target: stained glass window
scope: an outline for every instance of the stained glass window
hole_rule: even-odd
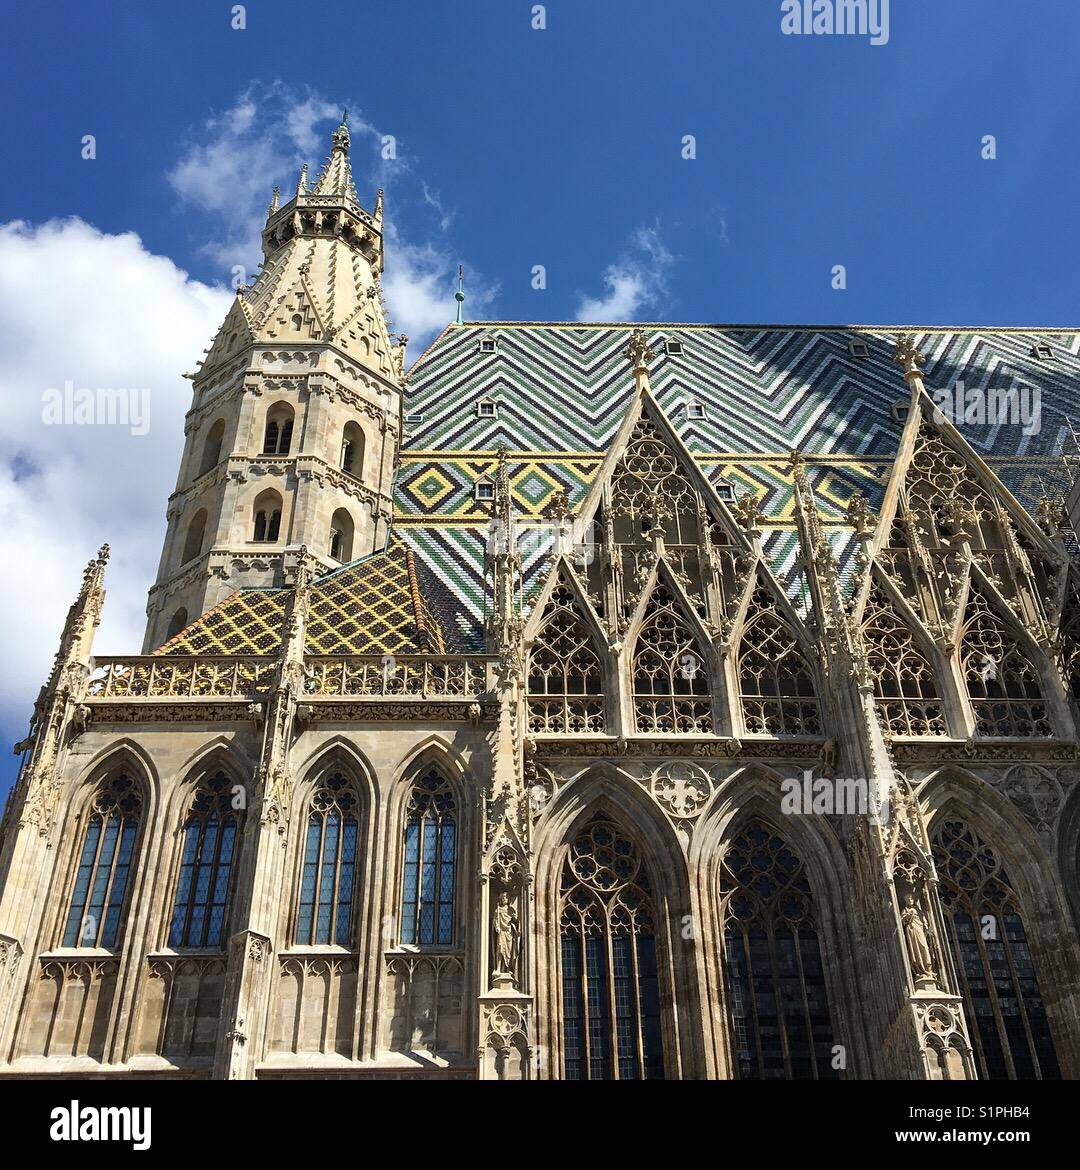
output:
[[[943,820],[933,827],[932,842],[941,898],[950,934],[981,1079],[1059,1079],[1061,1075],[1031,954],[1019,900],[996,852],[961,820]]]
[[[456,806],[450,784],[436,771],[432,770],[414,784],[407,807],[404,841],[404,852],[401,941],[406,944],[423,945],[451,945],[454,941],[454,907],[457,833]]]
[[[107,778],[99,787],[90,806],[89,816],[71,896],[63,936],[64,947],[92,947],[113,948],[116,943],[123,912],[142,806],[137,786],[126,772],[120,771]]]
[[[812,891],[801,860],[776,833],[760,820],[753,820],[737,835],[724,856],[721,875],[725,972],[736,1073],[741,1079],[835,1079],[841,1074],[834,1066],[834,1046],[839,1045],[830,1013]]]
[[[169,935],[169,947],[220,947],[224,941],[232,873],[243,816],[234,806],[233,782],[222,772],[218,772],[200,785],[184,825],[181,863]]]
[[[599,813],[572,843],[561,880],[561,969],[564,1033],[564,1072],[566,1079],[662,1079],[664,1074],[654,908],[649,879],[636,846],[615,824]]]
[[[352,940],[358,837],[357,800],[352,783],[342,773],[332,773],[317,787],[312,797],[307,825],[297,918],[296,941],[302,945],[350,945]]]

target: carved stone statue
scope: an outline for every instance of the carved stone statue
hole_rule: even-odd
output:
[[[937,981],[933,956],[922,914],[913,894],[908,892],[901,917],[916,987],[920,989],[937,987]]]
[[[495,971],[492,979],[497,981],[500,976],[507,977],[511,984],[515,979],[520,938],[520,931],[517,910],[512,904],[508,893],[504,890],[500,894],[493,914],[492,929],[492,946]]]

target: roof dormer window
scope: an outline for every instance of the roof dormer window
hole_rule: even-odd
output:
[[[848,346],[850,355],[854,358],[864,359],[869,357],[869,349],[867,344],[861,341],[851,340]]]
[[[683,345],[681,341],[676,339],[666,339],[664,343],[664,350],[666,355],[671,356],[679,356],[683,354]]]
[[[707,409],[705,404],[697,401],[692,401],[687,404],[687,416],[689,420],[698,421],[707,419]]]
[[[1040,360],[1053,360],[1055,356],[1053,349],[1049,344],[1043,343],[1036,343],[1033,347],[1031,352],[1032,356]]]
[[[474,490],[474,499],[479,502],[489,502],[494,500],[495,496],[495,484],[491,479],[483,478],[476,482]]]
[[[498,417],[498,405],[495,400],[488,398],[480,400],[477,404],[477,416],[481,418],[494,418]]]
[[[478,347],[480,353],[485,354],[493,354],[497,352],[497,340],[494,338],[481,338]]]

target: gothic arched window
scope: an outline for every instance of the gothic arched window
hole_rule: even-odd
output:
[[[450,785],[440,773],[433,769],[413,784],[407,807],[404,840],[401,942],[405,944],[424,945],[451,945],[454,941],[454,907],[457,837],[456,804]]]
[[[363,432],[357,423],[350,421],[344,426],[341,453],[341,469],[357,478],[363,478],[365,445]]]
[[[169,640],[185,629],[188,623],[188,616],[186,608],[182,607],[173,614],[169,623],[165,640]]]
[[[203,449],[199,475],[205,474],[217,466],[220,460],[225,427],[225,419],[217,419],[208,432]]]
[[[812,672],[791,629],[775,612],[776,601],[766,590],[758,588],[751,599],[738,654],[738,668],[743,716],[748,733],[771,735],[817,735],[821,733],[821,721]]]
[[[975,718],[977,735],[1004,737],[1051,737],[1052,730],[1037,668],[1024,653],[1006,624],[991,608],[984,594],[973,583],[961,635],[961,664]]]
[[[636,846],[610,819],[598,813],[573,841],[563,868],[560,891],[561,981],[562,990],[565,1078],[571,1080],[630,1079],[662,1079],[664,1075],[656,937],[656,914],[648,875]]]
[[[200,555],[203,547],[207,520],[207,513],[205,509],[199,509],[192,518],[188,526],[183,550],[181,563],[186,563]]]
[[[721,874],[724,963],[736,1072],[741,1079],[836,1079],[840,1072],[833,1066],[834,1046],[839,1043],[829,1009],[813,896],[803,864],[786,843],[761,820],[753,820],[741,830],[724,854]]]
[[[1059,1079],[1061,1075],[1026,934],[1020,902],[996,852],[962,821],[946,819],[933,826],[932,843],[941,899],[958,970],[981,1079]]]
[[[183,842],[180,867],[168,942],[169,947],[220,947],[224,938],[233,869],[243,817],[242,812],[234,807],[233,782],[220,770],[200,785],[183,828]]]
[[[911,736],[947,735],[944,711],[932,665],[918,648],[911,631],[876,582],[871,587],[863,618],[862,631],[867,645],[868,661],[874,684],[875,701],[886,731],[892,735]]]
[[[125,902],[134,847],[138,833],[142,804],[137,786],[128,773],[121,770],[107,778],[99,787],[90,805],[89,815],[63,933],[63,947],[115,947]]]
[[[663,584],[658,583],[646,608],[643,622],[635,644],[633,658],[633,693],[637,731],[649,733],[712,733],[711,692],[707,667],[690,626],[680,611],[672,594]]]
[[[528,660],[527,683],[528,724],[530,732],[555,732],[571,734],[605,731],[604,671],[591,634],[575,605],[572,591],[561,580],[553,590]]]
[[[351,560],[354,530],[354,524],[350,514],[344,507],[335,511],[331,519],[328,553],[331,558],[343,563]]]
[[[267,489],[256,498],[253,509],[254,517],[252,540],[256,542],[276,542],[279,538],[282,504],[280,495],[272,489]]]
[[[353,912],[359,830],[356,794],[351,782],[336,771],[319,784],[311,798],[300,887],[296,933],[296,942],[301,945],[350,945],[352,940]]]
[[[277,455],[287,455],[291,447],[294,414],[292,408],[286,403],[279,402],[271,407],[267,413],[262,454]]]

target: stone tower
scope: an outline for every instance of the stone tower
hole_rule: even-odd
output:
[[[176,487],[168,502],[167,529],[156,581],[149,594],[144,651],[155,649],[239,587],[286,585],[302,545],[326,568],[383,548],[391,519],[391,482],[401,428],[401,396],[406,338],[390,335],[378,284],[383,265],[382,191],[370,213],[359,202],[349,163],[350,135],[345,117],[332,136],[331,154],[311,187],[303,166],[294,197],[282,206],[275,188],[262,236],[263,263],[252,287],[242,287],[193,378],[193,399],[185,421],[185,442]]]

